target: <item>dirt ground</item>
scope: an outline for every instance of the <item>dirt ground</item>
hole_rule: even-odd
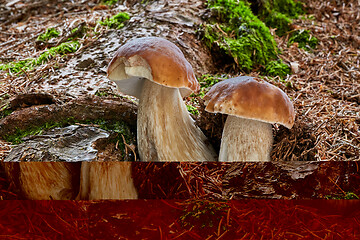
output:
[[[320,41],[319,46],[311,53],[302,50],[293,45],[289,47],[286,46],[286,37],[277,40],[283,51],[281,57],[287,61],[299,63],[299,72],[288,77],[293,84],[293,89],[287,92],[294,101],[297,114],[297,123],[294,128],[297,133],[297,127],[301,126],[300,135],[289,136],[295,149],[304,142],[311,140],[311,146],[303,149],[302,154],[315,149],[315,160],[359,160],[360,156],[359,128],[360,120],[359,110],[360,98],[360,71],[359,67],[360,57],[359,53],[360,39],[360,28],[359,23],[359,1],[348,1],[344,2],[334,1],[306,1],[309,16],[314,16],[314,20],[296,20],[293,25],[294,29],[302,28],[309,29]]]

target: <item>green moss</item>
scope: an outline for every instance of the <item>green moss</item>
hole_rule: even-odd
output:
[[[114,28],[119,29],[123,27],[124,27],[124,22],[130,19],[130,17],[128,13],[125,12],[121,12],[109,18],[107,18],[103,21],[99,21],[100,24],[104,26],[106,26],[110,28]]]
[[[214,202],[207,200],[193,200],[188,202],[184,209],[182,214],[179,219],[181,224],[184,228],[188,228],[190,229],[194,227],[197,228],[217,228],[221,219],[228,213],[229,207],[226,202],[222,202],[220,201]],[[221,229],[224,231],[225,229]]]
[[[276,12],[277,11],[272,11],[266,17],[264,21],[268,27],[274,28],[277,30],[275,31],[278,36],[282,36],[286,34],[290,29],[290,28],[292,21],[289,17],[282,13]]]
[[[194,115],[198,115],[199,113],[196,107],[195,107],[191,105],[186,105],[188,112],[189,112]]]
[[[208,0],[208,8],[210,8],[216,19],[209,19],[210,23],[203,25],[203,39],[208,47],[212,48],[217,47],[233,58],[238,67],[246,71],[250,71],[255,66],[262,65],[266,65],[269,61],[277,58],[277,47],[268,27],[253,14],[248,4],[244,1],[230,0]]]
[[[18,144],[23,142],[23,140],[22,139],[28,136],[34,135],[38,135],[42,134],[44,130],[46,130],[57,127],[64,127],[70,125],[70,123],[75,123],[74,118],[70,118],[65,120],[57,122],[48,122],[41,126],[36,126],[25,129],[26,130],[21,130],[17,128],[14,134],[4,136],[4,140],[5,140],[14,144]]]
[[[10,95],[6,93],[7,94],[5,94],[1,96],[0,97],[0,105],[2,105],[0,109],[0,119],[1,119],[11,114],[13,111],[10,106],[9,102],[7,101],[10,97]],[[1,81],[0,83],[1,85]]]
[[[199,82],[200,84],[201,90],[209,89],[210,88],[215,84],[225,79],[225,76],[216,75],[206,74],[204,75],[203,75],[199,78]]]
[[[265,73],[270,76],[278,76],[282,78],[288,76],[286,75],[291,74],[291,68],[281,60],[275,60],[277,61],[272,61],[268,63],[265,67]]]
[[[57,55],[64,55],[66,54],[75,52],[80,46],[79,42],[77,41],[72,41],[70,42],[66,42],[59,45],[55,47],[53,47],[49,49],[40,55],[38,58],[34,59],[29,59],[21,60],[17,62],[13,62],[5,64],[0,64],[0,70],[4,70],[5,71],[9,70],[14,73],[18,73],[24,71],[32,70],[33,69],[37,66],[41,65],[45,63],[51,58],[56,56]]]
[[[14,134],[5,136],[3,139],[14,144],[18,144],[23,142],[23,138],[33,135],[41,135],[45,131],[53,128],[60,127],[65,127],[74,124],[78,123],[85,124],[95,124],[100,128],[113,133],[117,134],[116,136],[111,138],[111,141],[118,143],[118,148],[123,151],[125,150],[125,146],[123,140],[123,136],[126,143],[132,143],[136,142],[135,137],[131,130],[127,124],[123,122],[113,121],[109,121],[101,119],[94,120],[78,121],[73,118],[69,118],[56,122],[49,122],[44,124],[40,126],[36,126],[28,128],[24,130],[17,129]]]
[[[80,46],[79,42],[77,41],[73,41],[69,42],[66,42],[59,45],[55,47],[50,48],[49,50],[41,54],[35,61],[35,65],[40,65],[46,63],[51,57],[55,57],[57,55],[64,55],[66,54],[75,52]]]
[[[115,4],[120,0],[103,0],[101,3],[105,5],[109,5],[110,6]]]
[[[260,15],[265,14],[270,14],[274,12],[281,13],[290,18],[298,18],[300,14],[304,14],[304,7],[302,2],[294,0],[264,0],[266,1],[261,1],[260,12],[259,10]]]
[[[248,0],[251,4],[252,8],[258,17],[269,27],[276,29],[276,35],[282,36],[290,30],[290,26],[293,18],[298,18],[299,15],[304,13],[303,7],[303,3],[299,1],[293,0],[264,0],[260,1],[256,0]]]
[[[200,90],[197,94],[193,93],[189,96],[193,98],[192,99],[197,96],[203,98],[205,95],[213,85],[226,78],[225,76],[214,75],[208,74],[204,74],[206,75],[202,75],[198,80],[200,84]]]
[[[50,29],[46,29],[45,33],[39,35],[37,39],[37,41],[47,41],[51,39],[51,38],[55,38],[59,36],[60,34],[61,33],[54,28],[48,28]]]
[[[355,193],[351,192],[347,192],[347,193],[339,195],[328,195],[324,197],[327,199],[360,199],[359,196],[358,197]]]
[[[113,96],[115,94],[109,93],[109,91],[101,90],[97,90],[94,95],[96,96],[103,97]]]
[[[9,115],[14,111],[10,109],[2,108],[4,109],[0,110],[0,119],[5,117]]]
[[[34,59],[24,59],[26,60],[21,60],[17,62],[12,62],[4,64],[0,64],[0,70],[7,71],[9,70],[14,73],[18,73],[22,71],[22,70],[24,71],[29,70],[34,68]]]
[[[109,121],[101,119],[97,119],[99,120],[91,121],[86,121],[86,123],[90,124],[90,123],[98,125],[99,127],[100,128],[113,133],[116,133],[116,137],[112,137],[110,141],[117,143],[118,149],[122,150],[120,151],[125,151],[125,148],[124,139],[126,143],[134,143],[136,142],[136,138],[132,132],[130,128],[126,123],[119,121]]]
[[[268,7],[270,7],[275,11],[282,13],[292,18],[297,18],[299,15],[304,13],[304,7],[302,2],[294,0],[267,0],[266,2],[268,3]]]
[[[294,31],[290,36],[288,43],[290,45],[296,42],[298,43],[298,47],[306,50],[315,49],[318,44],[318,39],[315,37],[311,35],[310,30],[296,30],[298,31]]]

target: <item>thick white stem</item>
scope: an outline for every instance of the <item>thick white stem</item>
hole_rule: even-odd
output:
[[[180,89],[165,87],[147,80],[144,84],[138,108],[137,127],[137,135],[138,147],[141,161],[216,161],[216,154],[199,128],[194,124],[194,120],[191,118],[181,97],[179,90]]]
[[[223,131],[221,144],[219,157],[219,161],[223,162],[246,161],[270,161],[270,154],[272,147],[273,140],[271,124],[254,120],[245,119],[229,115],[226,121]]]
[[[131,162],[119,161],[108,161],[106,162],[82,162],[81,170],[80,189],[80,193],[78,198],[85,200],[114,199],[137,199],[138,195],[134,185],[133,180],[131,174]]]
[[[74,198],[76,194],[75,186],[74,182],[79,173],[70,166],[71,163],[57,162],[21,162],[20,165],[19,180],[21,187],[22,192],[24,196],[28,199],[33,200],[70,200]]]

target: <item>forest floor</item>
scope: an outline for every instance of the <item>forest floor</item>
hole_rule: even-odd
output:
[[[74,38],[78,44],[75,50],[64,50],[67,54],[53,54],[45,58],[48,60],[39,65],[30,67],[24,65],[16,70],[0,71],[0,103],[1,115],[4,120],[9,113],[16,112],[35,104],[45,104],[36,98],[29,102],[18,102],[14,105],[11,101],[18,96],[31,93],[40,94],[46,93],[51,96],[51,103],[61,104],[87,96],[96,96],[105,99],[119,94],[114,83],[105,78],[107,66],[118,47],[131,38],[157,35],[169,39],[179,46],[193,67],[198,78],[205,74],[221,75],[225,78],[245,74],[234,66],[223,66],[213,58],[212,53],[204,44],[196,33],[206,11],[205,2],[197,1],[148,1],[144,3],[140,1],[128,1],[124,4],[109,6],[94,0],[67,2],[41,0],[37,2],[29,1],[2,1],[0,5],[0,64],[38,58],[46,53],[47,49],[61,45]],[[314,49],[306,50],[299,48],[297,44],[288,45],[288,33],[281,37],[274,35],[280,51],[279,57],[292,68],[293,72],[284,78],[262,76],[256,69],[247,75],[258,76],[282,89],[291,99],[295,107],[296,115],[295,125],[291,130],[277,124],[273,125],[274,143],[272,154],[272,161],[320,160],[359,160],[360,152],[360,113],[359,109],[360,97],[360,56],[359,52],[360,4],[356,0],[343,3],[335,1],[304,1],[307,13],[292,22],[292,31],[300,29],[309,30],[313,36],[319,39],[319,45]],[[219,146],[224,118],[203,111],[203,101],[197,97],[199,114],[197,122],[217,150]],[[130,18],[121,29],[112,29],[99,23],[120,12],[129,12]],[[42,42],[37,38],[49,28],[56,28],[59,36]],[[3,160],[15,145],[1,139],[0,146],[0,156]],[[22,127],[8,120],[13,130]],[[24,119],[20,124],[28,123],[31,119]]]
[[[194,67],[197,77],[210,73],[227,77],[243,75],[241,71],[227,67],[228,72],[223,72],[223,66],[215,65],[210,52],[198,37],[196,33],[197,26],[203,22],[201,16],[206,6],[201,2],[181,2],[171,1],[167,3],[150,1],[145,4],[129,1],[124,5],[106,6],[90,0],[81,2],[27,1],[4,2],[0,6],[1,17],[0,22],[0,64],[38,57],[48,48],[64,43],[74,30],[87,29],[86,33],[77,38],[80,45],[75,52],[64,55],[55,54],[46,63],[29,70],[20,69],[19,73],[8,71],[0,71],[0,108],[5,109],[10,99],[20,94],[31,93],[49,93],[61,102],[89,95],[109,95],[118,93],[113,83],[106,79],[106,67],[117,48],[130,38],[154,35],[163,37],[173,41],[181,48],[187,58]],[[262,76],[265,80],[281,88],[293,101],[296,112],[295,126],[290,130],[275,124],[273,128],[275,139],[272,154],[272,160],[358,160],[360,155],[360,125],[359,107],[360,99],[359,8],[359,2],[354,0],[342,3],[335,1],[305,1],[307,14],[293,21],[292,28],[310,30],[312,35],[319,39],[319,45],[314,49],[308,51],[298,47],[296,43],[289,46],[287,42],[289,35],[281,37],[274,35],[280,51],[280,57],[286,63],[293,66],[293,73],[284,79]],[[129,12],[131,18],[122,29],[116,30],[100,25],[99,21],[108,18],[121,11]],[[60,36],[45,43],[38,41],[36,37],[52,26],[60,31]],[[203,129],[214,145],[218,145],[220,141],[222,126],[211,126],[211,133]],[[1,153],[4,157],[12,147],[7,142],[1,142]],[[204,113],[200,118],[199,126],[203,128],[212,116]],[[259,72],[253,71],[248,75],[259,76]],[[212,124],[222,125],[219,121]]]
[[[115,85],[106,78],[106,68],[117,48],[131,38],[155,35],[169,39],[179,46],[193,67],[198,78],[205,74],[218,74],[225,78],[245,74],[235,68],[223,68],[215,64],[210,52],[194,31],[203,20],[201,16],[205,9],[204,3],[199,1],[144,1],[128,0],[127,4],[110,6],[100,4],[98,0],[64,1],[41,0],[37,1],[20,0],[10,1],[0,0],[0,64],[32,58],[37,58],[49,48],[66,42],[77,29],[88,28],[87,33],[77,38],[80,45],[75,52],[64,55],[53,55],[46,63],[29,70],[20,69],[19,73],[0,71],[0,103],[1,117],[12,98],[29,93],[47,93],[54,97],[56,103],[65,103],[78,98],[97,95],[105,99],[104,95],[111,96],[119,94]],[[1,201],[0,220],[1,239],[28,239],[34,236],[38,239],[65,239],[66,235],[74,239],[88,239],[91,226],[96,239],[103,237],[126,237],[132,239],[151,236],[155,239],[202,239],[249,238],[248,234],[269,239],[286,239],[311,238],[330,239],[359,238],[359,212],[349,216],[326,211],[335,209],[334,205],[323,206],[325,213],[314,206],[298,205],[290,201],[252,201],[206,202],[217,214],[204,213],[196,201],[159,201],[139,203],[123,202],[122,207],[111,201],[84,202],[80,201]],[[315,49],[308,51],[300,48],[295,44],[288,46],[288,35],[275,38],[281,52],[280,57],[289,65],[298,66],[285,79],[264,77],[265,80],[281,88],[293,101],[297,115],[294,127],[289,130],[277,125],[273,127],[275,138],[272,155],[273,161],[316,160],[359,160],[360,152],[360,2],[356,0],[342,1],[316,1],[304,0],[307,8],[307,15],[293,21],[293,29],[308,29],[320,42]],[[231,168],[226,165],[211,168],[210,164],[201,169],[195,164],[184,165],[180,167],[183,175],[176,177],[185,179],[193,195],[216,196],[220,185],[219,175]],[[329,191],[336,195],[346,194],[335,175],[343,173],[343,169],[349,169],[353,181],[349,190],[359,193],[359,168],[357,163],[347,165],[343,168],[329,164],[322,173],[327,177],[331,169],[338,169],[327,181],[332,187]],[[129,12],[131,18],[121,30],[110,29],[97,23],[122,11]],[[0,168],[0,199],[20,199],[6,178],[4,172]],[[44,44],[35,40],[50,27],[60,29],[60,36]],[[0,139],[0,160],[4,159],[15,145]],[[234,172],[259,172],[258,166],[248,165],[238,169],[233,168]],[[218,126],[212,140],[218,143],[222,128]],[[197,216],[208,220],[205,226],[198,226]],[[17,111],[29,107],[30,103],[11,109]],[[136,225],[143,227],[134,233],[128,230]],[[239,174],[234,185],[245,182]],[[197,122],[206,125],[205,113]],[[199,193],[198,183],[209,192]],[[248,75],[259,76],[259,72],[253,71]],[[250,187],[254,174],[247,180]],[[343,175],[343,182],[349,180]],[[212,138],[212,133],[205,133]],[[91,210],[93,215],[89,220]]]

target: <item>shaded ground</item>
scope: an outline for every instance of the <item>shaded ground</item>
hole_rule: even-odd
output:
[[[278,40],[278,44],[284,50],[280,57],[290,62],[299,62],[299,72],[290,76],[287,80],[292,83],[292,89],[287,91],[294,101],[297,112],[297,123],[293,131],[301,133],[293,135],[286,133],[290,146],[297,148],[294,144],[307,145],[308,147],[301,149],[303,153],[315,149],[315,160],[358,160],[360,155],[359,127],[360,121],[359,109],[360,99],[360,57],[359,50],[360,36],[359,15],[360,7],[358,1],[349,1],[342,3],[335,1],[305,1],[308,8],[308,20],[294,20],[293,29],[309,29],[320,40],[319,45],[313,52],[307,52],[293,45],[287,48],[286,37]],[[302,133],[296,128],[303,125]],[[281,156],[276,150],[274,154]],[[310,144],[306,141],[315,140]],[[280,147],[276,144],[275,149]]]
[[[347,218],[337,215],[328,215],[330,207],[337,208],[331,204],[322,208],[322,213],[313,209],[317,204],[306,206],[307,202],[299,202],[299,206],[290,201],[275,201],[263,200],[218,202],[190,200],[191,201],[140,201],[136,202],[126,201],[120,205],[116,202],[101,202],[95,203],[89,207],[90,221],[90,235],[95,239],[111,238],[115,236],[116,238],[141,239],[145,238],[152,239],[242,239],[297,239],[302,238],[339,239],[343,237],[356,238],[359,233],[359,220],[357,215]],[[143,205],[149,210],[144,211]],[[130,230],[136,228],[135,232]]]
[[[358,202],[320,201],[301,201],[297,202],[280,200],[276,201],[266,200],[254,200],[217,202],[192,200],[188,201],[166,200],[141,200],[137,201],[94,201],[90,202],[74,201],[0,201],[0,239],[134,239],[258,239],[356,239],[360,237]]]
[[[131,168],[133,184],[138,194],[138,199],[210,199],[215,201],[250,199],[288,199],[297,200],[320,199],[358,199],[360,195],[360,164],[356,161],[345,161],[337,162],[333,161],[319,162],[295,162],[241,163],[180,163],[172,162],[162,163],[132,162]],[[6,200],[19,199],[25,199],[23,193],[18,190],[24,187],[19,185],[18,174],[18,162],[13,162],[6,165],[11,170],[11,184],[2,171],[0,174],[0,199]],[[70,169],[76,183],[80,177],[78,163],[62,162]],[[101,161],[109,160],[101,157],[107,153],[108,149],[100,149],[96,160]],[[76,196],[78,189],[75,183],[71,189],[65,188]],[[40,184],[33,183],[33,186],[41,188]],[[25,164],[39,164],[35,162],[26,162]],[[119,166],[128,162],[117,162]],[[110,156],[117,156],[112,151]]]
[[[139,194],[139,199],[202,199],[225,200],[233,199],[235,200],[252,198],[291,199],[303,200],[306,199],[347,199],[352,198],[356,199],[360,192],[360,172],[358,162],[337,162],[279,163],[201,163],[143,163],[141,162],[132,164],[134,182]]]

